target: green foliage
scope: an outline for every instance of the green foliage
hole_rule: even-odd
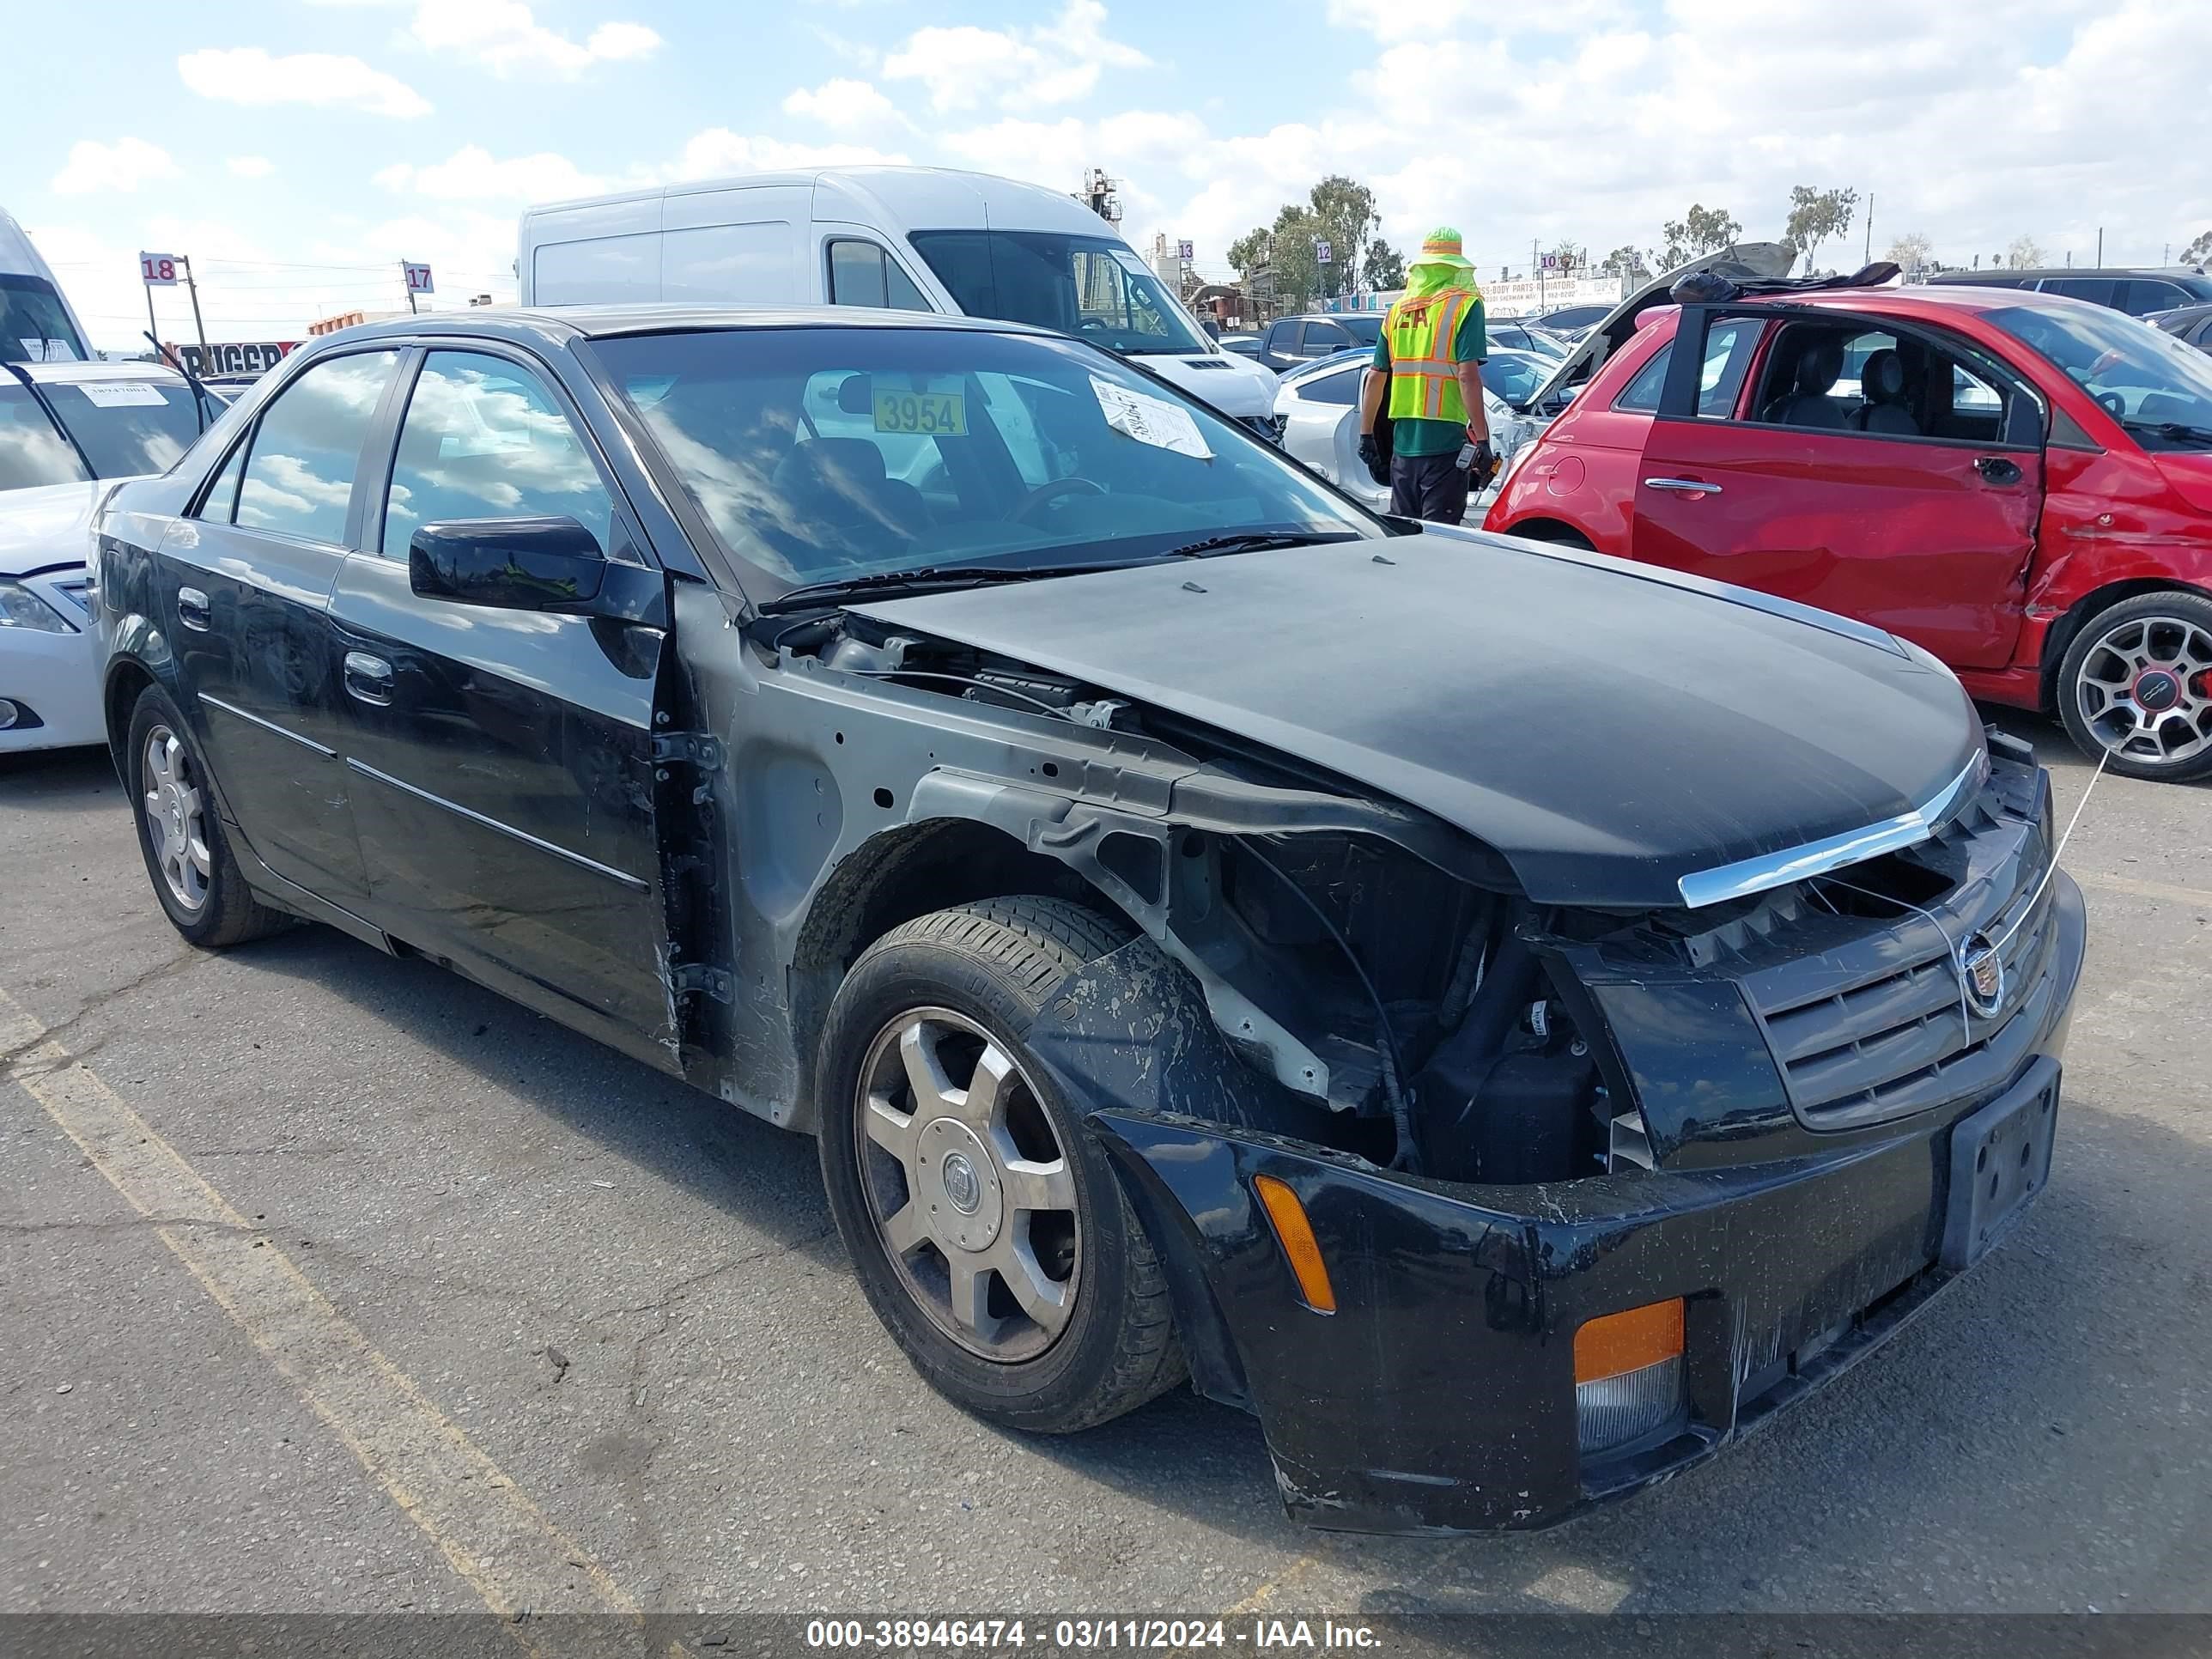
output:
[[[1723,208],[1707,209],[1694,203],[1682,221],[1667,222],[1662,228],[1663,245],[1657,257],[1662,272],[1672,270],[1699,257],[1729,247],[1741,235],[1743,227]]]
[[[1370,243],[1362,262],[1364,285],[1369,289],[1389,290],[1402,288],[1406,282],[1404,258],[1383,240],[1377,238]]]
[[[1856,199],[1856,191],[1844,189],[1818,191],[1808,185],[1797,185],[1790,192],[1791,209],[1785,225],[1784,240],[1787,246],[1804,256],[1808,268],[1820,245],[1832,237],[1839,238],[1847,234],[1854,216]]]

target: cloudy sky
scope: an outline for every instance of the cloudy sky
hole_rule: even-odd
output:
[[[145,324],[139,249],[191,255],[216,338],[290,337],[319,314],[403,304],[396,261],[432,262],[441,305],[481,291],[511,298],[515,214],[525,203],[653,182],[849,159],[976,167],[1073,190],[1091,164],[1122,178],[1130,239],[1193,239],[1201,270],[1224,271],[1227,244],[1325,172],[1350,172],[1377,190],[1386,237],[1402,246],[1435,221],[1456,222],[1483,270],[1527,264],[1531,239],[1649,246],[1692,200],[1732,210],[1751,237],[1778,234],[1791,185],[1847,185],[1874,199],[1875,252],[1902,231],[1922,232],[1952,264],[2030,235],[2053,258],[2091,258],[2100,225],[2108,263],[2152,263],[2212,226],[2212,36],[2198,0],[1304,0],[1170,4],[1163,0],[205,0],[199,6],[82,0],[65,15],[97,35],[96,50],[40,50],[9,67],[0,202],[31,230],[102,345],[134,346]],[[189,330],[182,292],[161,297],[165,335]]]

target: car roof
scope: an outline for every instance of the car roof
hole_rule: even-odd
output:
[[[848,306],[760,306],[656,302],[530,307],[471,307],[402,316],[354,326],[323,338],[356,341],[440,334],[514,341],[609,337],[642,333],[751,328],[835,327],[946,330],[1059,337],[1050,331],[1006,320]]]
[[[1938,311],[1977,313],[1996,309],[2024,307],[2057,311],[2084,306],[2089,302],[2061,295],[2005,287],[1978,288],[1948,284],[1938,289],[1923,284],[1773,293],[1748,296],[1759,303],[1908,315]]]
[[[1972,271],[1947,271],[1936,273],[1927,279],[1933,283],[1971,285],[1984,276],[1996,275],[2007,281],[2039,280],[2063,278],[2111,278],[2203,276],[2206,273],[2201,267],[2184,264],[2154,267],[2061,267],[2027,268],[1987,272]]]
[[[91,382],[155,382],[181,386],[186,384],[182,375],[163,365],[144,362],[70,361],[26,362],[15,365],[40,383],[78,384]]]

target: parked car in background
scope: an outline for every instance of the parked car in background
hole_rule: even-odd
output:
[[[1532,324],[1571,341],[1609,315],[1613,308],[1606,305],[1592,303],[1557,307],[1526,319]]]
[[[1857,1363],[1990,1249],[2046,1184],[2087,927],[2080,892],[2052,859],[2049,781],[2017,741],[1986,736],[1954,678],[1878,629],[1658,571],[1370,515],[1250,433],[1083,342],[1006,325],[868,311],[651,307],[401,316],[308,343],[225,414],[179,469],[119,489],[99,524],[104,711],[157,904],[191,945],[228,946],[307,916],[377,948],[436,961],[772,1123],[816,1133],[831,1213],[866,1297],[923,1379],[992,1424],[1035,1432],[1090,1428],[1181,1382],[1257,1414],[1285,1507],[1321,1527],[1413,1533],[1540,1526],[1695,1464]],[[850,1346],[817,1332],[824,1388]]]
[[[1275,409],[1284,422],[1283,446],[1290,454],[1365,505],[1378,511],[1388,511],[1391,491],[1387,484],[1378,485],[1358,456],[1359,387],[1372,359],[1372,350],[1357,348],[1292,370],[1285,375]],[[1545,360],[1518,352],[1493,350],[1484,368],[1486,410],[1497,455],[1505,463],[1547,425],[1571,393],[1565,393],[1549,414],[1516,405],[1510,391],[1533,392],[1545,381]],[[1494,482],[1470,504],[1487,502],[1498,486]]]
[[[2212,352],[2212,303],[2189,306],[2149,314],[2144,319],[2207,352]]]
[[[1256,358],[1263,337],[1258,331],[1230,331],[1216,336],[1216,343],[1224,350],[1247,359]]]
[[[2195,266],[2139,269],[2136,268],[1952,270],[1937,273],[1926,279],[1930,285],[2014,289],[2057,294],[2136,315],[2212,301],[2212,276]]]
[[[1269,435],[1275,382],[1245,357],[1221,349],[1111,225],[1061,191],[988,174],[914,167],[848,167],[701,180],[527,209],[521,217],[517,273],[522,306],[650,301],[859,306],[1006,319],[1069,333],[1129,358],[1191,395]]]
[[[180,375],[151,364],[43,361],[0,363],[0,754],[105,741],[88,603],[89,525],[99,501],[117,480],[165,471],[187,451],[214,415]]]
[[[1615,319],[1610,356],[1563,417],[1517,459],[1486,521],[1489,529],[1581,545],[1775,593],[1888,629],[1944,660],[1978,698],[2057,714],[2082,749],[2128,776],[2179,780],[2212,775],[2212,359],[2136,318],[2049,292],[1944,284],[1858,289],[1748,283],[1736,299],[1674,307],[1654,293],[1640,315]]]
[[[15,220],[0,210],[0,362],[83,362],[94,358],[84,330],[46,262]]]
[[[1379,338],[1387,313],[1376,311],[1311,314],[1275,319],[1263,331],[1256,361],[1279,374],[1303,364],[1348,349],[1364,348],[1370,352]]]
[[[1491,347],[1511,349],[1555,360],[1563,360],[1571,349],[1571,342],[1559,334],[1520,319],[1486,319],[1486,332]]]

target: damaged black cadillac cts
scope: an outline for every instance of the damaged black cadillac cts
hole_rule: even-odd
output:
[[[1288,1510],[1314,1525],[1383,1531],[1537,1526],[1695,1462],[1860,1358],[1984,1252],[2048,1178],[2063,1045],[2085,944],[2080,893],[2054,866],[2049,783],[2022,744],[1985,734],[1951,674],[1890,635],[1756,594],[1577,551],[1373,518],[1246,431],[1078,339],[910,313],[648,308],[407,317],[318,342],[257,386],[167,477],[123,486],[96,527],[106,717],[157,899],[188,940],[220,948],[304,917],[459,972],[778,1125],[817,1135],[831,1209],[871,1304],[927,1382],[995,1424],[1072,1431],[1127,1411],[1182,1380],[1259,1417]]]

